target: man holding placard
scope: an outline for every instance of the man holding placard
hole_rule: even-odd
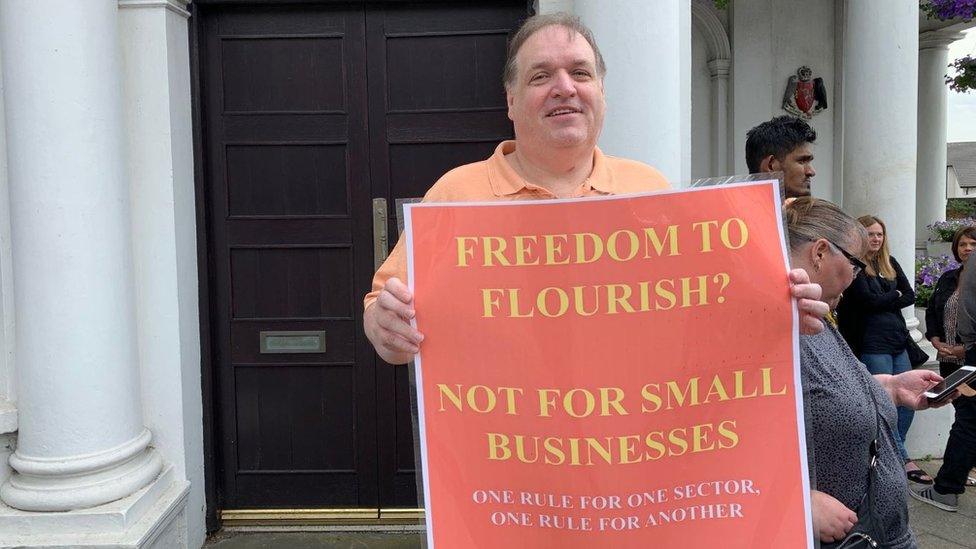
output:
[[[784,368],[731,369],[720,378],[665,377],[659,391],[651,382],[642,390],[609,386],[573,387],[488,386],[472,379],[492,369],[460,358],[470,351],[482,363],[504,341],[509,353],[534,337],[519,333],[525,342],[512,347],[514,334],[498,326],[529,314],[574,323],[571,318],[595,314],[602,317],[720,305],[730,275],[716,272],[713,276],[678,276],[668,282],[617,284],[549,288],[522,303],[517,288],[481,287],[476,315],[494,323],[479,344],[478,334],[463,333],[451,368],[473,380],[436,383],[444,370],[435,366],[444,348],[424,347],[432,353],[418,369],[418,396],[427,410],[448,422],[426,427],[442,435],[432,448],[421,418],[426,487],[433,495],[424,499],[440,513],[452,508],[459,520],[462,506],[544,509],[537,517],[523,512],[495,513],[492,520],[499,528],[526,527],[527,543],[539,536],[651,528],[658,521],[678,520],[677,515],[650,515],[639,526],[631,516],[583,516],[599,509],[620,510],[622,496],[580,492],[574,495],[461,486],[453,476],[468,468],[475,473],[484,466],[534,478],[533,468],[594,467],[625,471],[637,463],[674,459],[686,452],[723,452],[740,445],[734,420],[708,420],[709,404],[727,399],[747,408],[753,399],[772,401],[796,395]],[[457,168],[444,175],[427,193],[423,202],[498,202],[611,196],[665,190],[670,186],[657,170],[639,162],[604,155],[597,146],[606,108],[603,84],[606,67],[590,31],[573,16],[555,14],[531,17],[511,39],[503,81],[516,139],[501,143],[489,159]],[[454,253],[437,255],[435,261],[456,272],[497,273],[501,279],[520,269],[564,269],[568,280],[575,284],[577,267],[609,262],[625,266],[644,242],[641,258],[678,256],[676,234],[663,226],[597,232],[521,233],[512,236],[456,237]],[[416,316],[414,293],[407,287],[408,245],[403,236],[373,279],[373,289],[365,298],[364,329],[379,355],[390,364],[408,363],[417,356],[425,336],[411,325]],[[748,479],[725,479],[717,489],[708,481],[633,495],[635,508],[652,508],[692,499],[693,505],[672,511],[693,520],[739,520],[743,512],[738,502],[697,503],[701,498],[734,496],[747,499],[761,493]],[[443,433],[480,430],[464,418],[499,415],[513,418],[531,416],[544,423],[551,417],[564,433],[541,439],[516,432],[487,432],[477,436],[478,460],[462,468],[445,453]],[[802,333],[819,333],[828,306],[818,300],[822,290],[801,270],[792,270],[790,280]],[[710,234],[731,258],[750,237],[743,221],[725,218],[696,224],[699,252],[710,253]],[[477,530],[460,520],[441,522],[447,546],[473,546]],[[573,421],[598,422],[614,419],[619,434],[581,437],[571,434]],[[516,358],[495,358],[533,371],[533,364],[558,363],[563,358],[539,358],[539,348]],[[640,435],[642,413],[666,418],[673,427]],[[516,220],[503,214],[495,219],[479,216],[483,226],[511,227]],[[574,330],[537,339],[574,345]],[[601,224],[631,215],[608,204]],[[782,247],[767,234],[748,245],[765,249]],[[457,299],[460,285],[443,285],[443,303]],[[600,292],[604,308],[591,313],[588,292]],[[773,206],[760,215],[767,223],[776,216]],[[688,387],[688,397],[670,390],[680,385]],[[647,480],[656,483],[668,482],[667,474]],[[724,200],[713,201],[713,211],[722,211]],[[749,299],[766,299],[767,287]],[[454,321],[445,317],[437,320],[441,327]],[[493,543],[487,537],[476,537],[479,543]],[[463,492],[468,501],[451,500]],[[771,194],[757,187],[757,197]],[[599,377],[598,363],[589,372]],[[445,496],[445,485],[457,491]]]
[[[624,194],[668,189],[668,183],[660,172],[640,162],[605,156],[596,145],[603,125],[606,106],[603,84],[606,67],[591,32],[575,17],[563,13],[530,17],[511,40],[503,79],[516,140],[501,143],[490,159],[462,166],[444,175],[430,190],[423,200],[433,202],[457,202],[549,199]],[[394,365],[409,362],[418,351],[424,336],[409,324],[415,314],[413,296],[406,286],[406,259],[402,238],[374,277],[372,291],[365,296],[364,329],[382,359]],[[808,283],[806,273],[794,270],[790,275],[801,316],[801,331],[819,332],[828,306],[819,301],[820,287]]]

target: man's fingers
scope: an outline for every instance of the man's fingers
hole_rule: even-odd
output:
[[[388,279],[384,287],[384,291],[388,292],[400,302],[407,304],[412,304],[413,299],[413,295],[409,290],[405,283],[393,276],[392,278]]]
[[[381,344],[388,349],[395,351],[415,354],[420,351],[418,346],[405,339],[397,333],[390,331],[384,331],[381,335]]]
[[[384,315],[382,310],[377,317],[377,323],[382,330],[398,336],[402,339],[415,345],[420,343],[423,339],[423,335],[400,316],[392,312],[386,311]]]
[[[383,311],[387,311],[405,320],[409,320],[413,318],[415,314],[411,301],[405,302],[392,292],[384,288],[377,298],[377,303]]]

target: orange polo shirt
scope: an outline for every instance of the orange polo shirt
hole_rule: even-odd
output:
[[[440,178],[425,195],[423,202],[462,202],[552,199],[558,198],[547,189],[529,183],[520,177],[503,157],[516,149],[516,141],[504,141],[497,146],[493,155],[486,160],[461,166],[450,171]],[[599,148],[595,148],[592,173],[574,193],[573,197],[613,195],[668,189],[669,185],[664,176],[654,168],[640,162],[603,155]],[[374,301],[389,278],[396,277],[407,282],[407,266],[404,239],[402,234],[389,256],[374,276],[371,291],[364,297],[364,307],[368,308]]]

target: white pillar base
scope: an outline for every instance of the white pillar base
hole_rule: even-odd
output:
[[[16,433],[12,432],[6,433],[0,432],[0,484],[4,484],[13,472],[8,463],[9,458],[12,454],[16,446]]]
[[[162,461],[156,449],[148,448],[151,436],[148,430],[144,430],[138,437],[122,445],[98,454],[61,459],[33,458],[16,453],[10,457],[9,463],[15,472],[0,489],[0,496],[8,506],[27,511],[66,511],[97,506],[122,498],[145,486],[157,476],[162,468]]]
[[[42,513],[22,511],[0,504],[0,547],[44,548],[48,549],[77,547],[141,549],[150,548],[187,549],[186,518],[186,497],[189,490],[189,482],[177,480],[172,467],[168,467],[147,486],[124,499],[89,509],[59,513]]]

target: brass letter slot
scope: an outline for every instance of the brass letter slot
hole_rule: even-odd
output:
[[[326,350],[325,331],[263,331],[259,333],[260,339],[260,353],[266,354],[324,353]]]

